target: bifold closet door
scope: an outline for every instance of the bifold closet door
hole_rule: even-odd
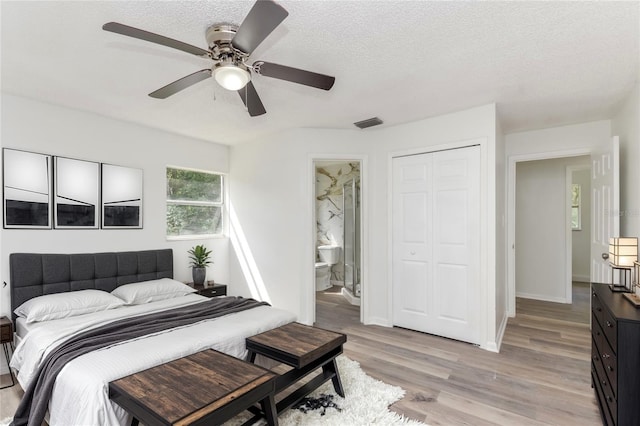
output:
[[[480,228],[480,146],[473,146],[464,148],[393,158],[392,252],[393,320],[394,325],[477,344],[480,343],[480,310],[483,302],[479,300]]]

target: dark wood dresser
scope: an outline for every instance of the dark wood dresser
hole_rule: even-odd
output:
[[[635,308],[622,294],[612,292],[606,284],[591,284],[592,296],[591,304],[592,308],[592,356],[591,369],[592,381],[604,425],[640,425],[640,309]]]

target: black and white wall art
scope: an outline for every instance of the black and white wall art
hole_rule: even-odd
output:
[[[143,184],[143,171],[139,169],[106,164],[102,164],[102,229],[142,228]]]
[[[50,229],[52,224],[51,215],[52,193],[51,195],[52,157],[48,155],[4,148],[3,153],[3,174],[4,228],[19,228]]]
[[[98,219],[100,184],[99,174],[101,169],[99,163],[54,156],[54,227],[62,229],[96,229],[99,225]]]

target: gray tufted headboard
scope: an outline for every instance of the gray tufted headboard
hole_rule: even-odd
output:
[[[110,292],[120,285],[163,278],[173,278],[173,258],[172,249],[82,254],[46,254],[16,253],[10,254],[11,307],[13,319],[15,320],[14,310],[27,300],[42,295],[88,289],[98,289]]]

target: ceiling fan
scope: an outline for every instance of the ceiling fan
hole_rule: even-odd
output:
[[[164,99],[180,91],[212,76],[223,88],[238,92],[251,117],[267,113],[251,80],[252,73],[288,81],[329,91],[335,82],[335,77],[264,61],[256,61],[249,65],[246,60],[257,47],[289,14],[285,9],[271,0],[257,0],[239,27],[232,24],[216,24],[208,28],[205,35],[208,46],[207,50],[170,38],[115,22],[110,22],[103,25],[104,30],[166,46],[198,56],[211,59],[213,63],[211,68],[203,69],[179,79],[149,94],[149,96],[160,99]]]

